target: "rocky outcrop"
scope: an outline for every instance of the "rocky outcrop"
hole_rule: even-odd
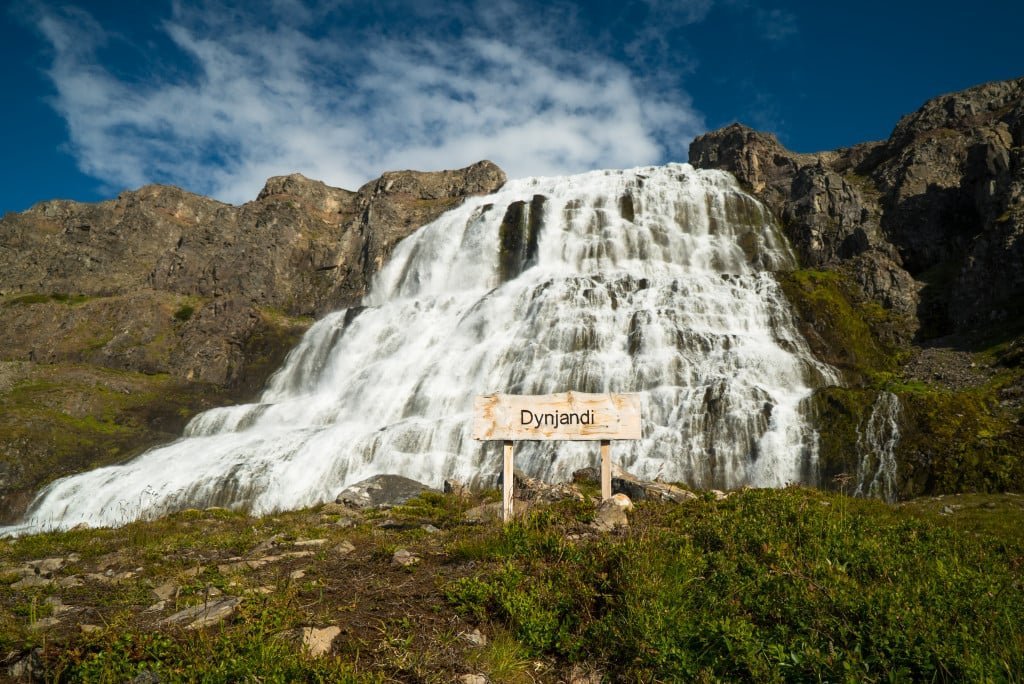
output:
[[[933,337],[1006,321],[1020,316],[1024,289],[1024,78],[985,85],[933,99],[898,123],[889,139],[825,153],[797,154],[783,148],[774,137],[736,124],[697,138],[690,147],[690,161],[697,167],[729,170],[775,212],[805,265],[840,270],[863,289],[865,295],[894,311],[911,316],[922,337]]]
[[[376,509],[390,508],[402,504],[420,494],[427,491],[431,491],[428,486],[406,477],[392,474],[382,474],[373,476],[349,486],[338,495],[335,502],[356,510],[371,508]]]
[[[40,203],[23,213],[5,216],[0,224],[0,294],[11,296],[45,293],[70,293],[89,296],[107,296],[148,290],[209,299],[235,295],[256,306],[271,307],[290,315],[315,315],[358,303],[372,275],[402,238],[470,195],[492,192],[505,182],[505,173],[487,161],[460,170],[429,173],[407,171],[387,173],[354,192],[330,187],[297,174],[269,179],[256,200],[236,208],[174,187],[154,185],[121,194],[117,199],[92,205],[60,200]]]
[[[122,193],[114,200],[90,204],[55,199],[0,219],[0,431],[0,521],[21,513],[35,487],[51,479],[126,458],[151,445],[175,437],[194,413],[214,405],[253,398],[311,322],[325,312],[358,304],[372,277],[400,240],[471,195],[493,192],[505,183],[505,173],[486,160],[460,170],[435,172],[388,172],[354,192],[331,187],[297,174],[270,178],[255,201],[234,207],[172,187],[156,185]]]

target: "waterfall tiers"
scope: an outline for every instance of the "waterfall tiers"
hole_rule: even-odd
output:
[[[490,196],[473,197],[404,240],[375,279],[361,307],[332,313],[314,324],[269,383],[258,403],[213,409],[194,418],[179,441],[149,451],[129,462],[56,480],[39,494],[22,522],[3,531],[13,534],[78,525],[116,525],[189,507],[226,506],[259,514],[332,500],[345,485],[379,473],[398,473],[436,486],[449,477],[480,484],[494,483],[500,463],[500,445],[470,439],[474,395],[487,393],[638,392],[642,395],[643,439],[614,445],[614,460],[640,477],[685,482],[698,487],[781,486],[789,482],[814,482],[817,466],[816,434],[807,420],[805,401],[815,387],[839,383],[835,371],[815,360],[793,323],[790,309],[771,272],[795,268],[795,257],[765,208],[722,171],[697,171],[685,163],[512,181]],[[596,450],[584,443],[528,442],[517,447],[517,464],[531,476],[558,481],[596,460]]]

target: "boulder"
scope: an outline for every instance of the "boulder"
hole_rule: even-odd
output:
[[[514,470],[514,496],[518,499],[528,502],[544,502],[549,503],[571,498],[581,501],[586,498],[575,485],[567,483],[548,483],[536,478],[529,477],[519,469]]]
[[[621,493],[633,500],[643,500],[647,499],[659,501],[669,501],[679,503],[698,498],[694,493],[666,483],[643,481],[623,473],[616,477],[612,477],[612,492]]]
[[[241,598],[235,597],[228,597],[213,601],[207,601],[201,604],[180,611],[160,621],[160,626],[184,625],[186,629],[197,629],[220,623],[233,615],[236,611],[241,602]]]
[[[392,564],[401,567],[409,567],[418,564],[422,558],[406,549],[397,549],[393,555]]]
[[[573,483],[580,484],[600,484],[600,472],[598,468],[591,466],[588,467],[580,468],[573,472],[572,477]]]
[[[627,497],[624,497],[624,501],[620,499],[611,498],[598,504],[596,514],[591,526],[596,530],[600,532],[607,532],[628,526],[629,522],[626,513],[626,504],[632,505]]]
[[[428,486],[406,477],[390,474],[383,474],[371,477],[347,487],[338,496],[335,502],[354,509],[385,508],[396,506],[402,504],[423,492],[431,490]]]
[[[443,491],[445,494],[449,494],[463,498],[470,496],[470,490],[465,484],[458,480],[450,479],[445,479],[443,485]]]

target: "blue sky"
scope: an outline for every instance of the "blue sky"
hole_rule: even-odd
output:
[[[37,201],[56,197],[96,201],[149,182],[171,183],[236,204],[253,199],[267,177],[296,171],[352,190],[387,169],[453,169],[489,157],[516,177],[685,160],[688,143],[697,134],[736,121],[776,133],[784,144],[797,151],[828,149],[886,137],[898,119],[933,96],[987,81],[1024,76],[1024,50],[1020,47],[1024,2],[843,2],[839,3],[736,0],[627,0],[586,3],[487,1],[424,2],[256,0],[252,2],[52,2],[16,0],[0,12],[3,182],[0,186],[0,212],[24,209]]]

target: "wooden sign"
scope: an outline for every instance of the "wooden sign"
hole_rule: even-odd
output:
[[[640,398],[639,394],[596,394],[569,392],[565,393],[535,396],[495,394],[476,397],[473,438],[479,440],[594,440],[637,439],[641,438]]]
[[[479,440],[504,440],[503,459],[503,519],[507,522],[512,518],[513,492],[513,440],[600,440],[600,466],[602,499],[611,498],[611,470],[610,439],[641,439],[641,414],[640,397],[636,394],[596,394],[569,392],[549,395],[512,395],[494,394],[475,397],[473,438]]]

